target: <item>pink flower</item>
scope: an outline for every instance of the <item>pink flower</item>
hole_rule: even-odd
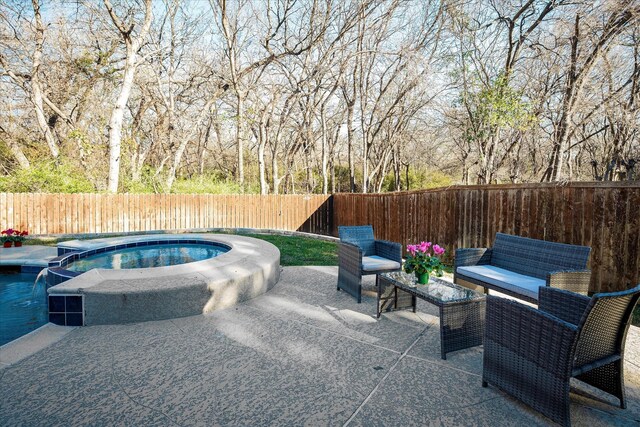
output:
[[[407,245],[407,251],[413,256],[415,256],[417,248],[417,245]]]
[[[422,241],[419,245],[418,248],[421,252],[426,253],[427,253],[429,249],[431,246],[431,242],[426,242]]]
[[[445,250],[445,249],[436,244],[436,245],[433,246],[433,250],[435,254],[436,255],[440,255],[444,254]]]

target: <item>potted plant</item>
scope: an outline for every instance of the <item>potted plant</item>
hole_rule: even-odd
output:
[[[16,230],[14,230],[13,237],[14,246],[17,247],[21,247],[28,234],[27,230],[20,231]]]
[[[437,277],[442,277],[444,264],[443,266],[440,257],[446,250],[439,245],[424,241],[416,245],[407,245],[407,250],[409,253],[404,264],[404,271],[407,273],[415,273],[418,283],[423,284],[428,283],[430,275],[435,272]]]
[[[13,236],[14,230],[12,229],[7,229],[0,232],[0,242],[2,242],[4,248],[9,248],[12,246],[13,242]]]

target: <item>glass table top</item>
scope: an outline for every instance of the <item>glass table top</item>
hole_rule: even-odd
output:
[[[436,277],[430,277],[429,283],[425,285],[417,284],[417,279],[415,275],[399,271],[399,272],[382,273],[380,276],[393,283],[398,287],[413,293],[422,298],[438,304],[467,301],[486,298],[482,294],[472,290],[446,281]]]

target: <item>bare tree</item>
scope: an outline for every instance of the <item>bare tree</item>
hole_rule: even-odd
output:
[[[138,52],[151,26],[153,9],[151,0],[144,0],[144,20],[137,35],[133,33],[135,26],[135,19],[130,23],[123,22],[117,14],[109,0],[102,0],[111,18],[125,45],[126,52],[123,77],[119,93],[109,121],[109,164],[108,191],[115,193],[118,189],[120,174],[120,160],[122,140],[122,131],[124,114],[134,81],[136,70],[139,64],[138,59]]]
[[[590,34],[597,34],[593,40],[589,40],[582,37],[581,30],[582,11],[576,12],[573,28],[573,33],[570,39],[570,53],[564,88],[562,95],[562,104],[560,112],[560,117],[555,127],[553,149],[548,167],[543,177],[545,181],[556,181],[563,178],[563,167],[569,146],[570,138],[574,130],[573,123],[576,108],[583,95],[583,90],[589,78],[591,72],[601,58],[610,48],[614,39],[632,22],[640,17],[640,5],[621,1],[611,5],[611,10],[604,23],[597,31],[592,26]],[[598,21],[588,22],[589,26],[596,25]],[[587,44],[586,48],[580,49],[583,44]]]

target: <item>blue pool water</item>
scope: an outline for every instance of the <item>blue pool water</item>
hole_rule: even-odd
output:
[[[205,260],[219,255],[228,251],[226,247],[214,245],[184,244],[160,244],[116,250],[94,255],[74,261],[66,266],[67,270],[78,272],[85,272],[94,268],[113,269],[126,269],[158,267],[175,265]]]
[[[34,289],[35,274],[0,272],[0,346],[34,330],[48,322],[48,310],[46,300],[45,286],[42,282]]]

